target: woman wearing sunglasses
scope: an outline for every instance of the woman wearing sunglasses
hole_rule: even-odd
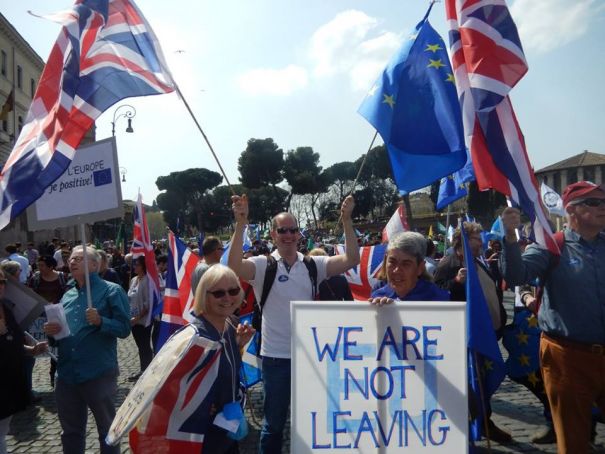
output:
[[[243,396],[239,388],[239,373],[241,366],[241,356],[240,351],[251,338],[255,331],[251,326],[239,324],[238,318],[233,315],[235,311],[242,304],[243,296],[239,281],[235,273],[229,268],[219,264],[215,264],[204,273],[198,285],[195,293],[194,312],[196,319],[192,322],[198,329],[200,335],[210,340],[220,342],[223,346],[220,359],[218,375],[208,394],[212,404],[207,420],[208,428],[205,432],[203,451],[210,453],[239,453],[237,442],[228,436],[228,431],[214,424],[218,415],[231,405],[243,405]]]

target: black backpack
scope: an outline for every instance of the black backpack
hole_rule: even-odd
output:
[[[256,330],[258,334],[257,339],[258,354],[260,355],[262,320],[262,312],[276,276],[278,263],[273,256],[267,256],[267,266],[263,283],[263,288],[261,298],[254,307],[254,311],[252,321],[252,325]],[[307,268],[313,289],[313,297],[315,298],[318,292],[317,275],[317,267],[314,260],[307,256],[303,256],[303,262]]]

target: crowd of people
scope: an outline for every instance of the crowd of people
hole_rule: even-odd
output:
[[[479,223],[468,222],[463,224],[473,258],[464,257],[461,228],[455,232],[449,249],[436,260],[434,241],[417,232],[400,232],[389,239],[379,280],[374,287],[369,301],[377,307],[397,301],[466,301],[467,267],[475,265],[495,334],[509,352],[506,371],[511,379],[529,389],[544,406],[544,426],[531,438],[534,443],[556,443],[561,454],[587,453],[605,407],[605,187],[579,181],[567,187],[562,197],[567,214],[567,228],[554,236],[561,253],[559,257],[518,234],[522,215],[512,207],[502,213],[505,237],[484,247]],[[30,242],[24,251],[19,243],[6,246],[6,259],[0,263],[0,359],[14,364],[9,373],[0,373],[0,454],[6,453],[5,441],[11,416],[37,400],[32,387],[33,357],[49,350],[57,355],[49,370],[62,431],[61,439],[65,453],[84,453],[87,408],[95,415],[101,453],[120,452],[104,442],[114,414],[118,372],[117,339],[133,335],[139,353],[140,371],[128,379],[136,381],[153,360],[159,323],[152,315],[145,258],[124,255],[110,244],[103,250],[81,245],[73,247],[57,239],[36,249]],[[261,334],[260,348],[264,394],[264,417],[259,444],[259,453],[281,453],[290,402],[291,374],[290,302],[296,300],[354,300],[343,273],[360,263],[358,240],[351,217],[355,202],[349,195],[341,205],[345,252],[335,255],[331,247],[318,244],[309,251],[309,241],[303,240],[297,219],[290,213],[279,213],[272,218],[270,241],[257,241],[249,251],[243,254],[243,234],[248,221],[247,196],[232,196],[235,225],[228,252],[219,237],[207,236],[198,252],[201,258],[190,279],[194,300],[194,324],[199,335],[224,344],[218,379],[210,390],[211,410],[205,419],[207,453],[238,453],[237,439],[226,429],[213,424],[213,418],[227,406],[244,402],[235,377],[241,363],[240,349],[258,329]],[[13,317],[14,303],[2,297],[8,278],[29,286],[50,304],[62,304],[68,327],[50,320],[42,326],[49,343],[29,339]],[[489,398],[469,394],[469,411],[473,416],[477,405],[483,406],[484,436],[501,443],[511,442],[512,436],[492,422]],[[516,299],[513,319],[508,321],[503,302],[504,290],[515,291]],[[161,242],[156,251],[160,285],[165,282],[167,258]],[[238,310],[256,307],[253,326],[239,324]],[[528,358],[522,368],[512,359],[521,347]],[[219,264],[225,254],[227,266]],[[86,277],[85,258],[90,274]]]

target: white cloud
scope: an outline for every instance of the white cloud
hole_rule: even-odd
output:
[[[379,24],[377,20],[360,11],[354,10],[348,10],[338,14],[334,19],[320,27],[311,37],[309,49],[309,56],[314,66],[313,73],[318,78],[342,74],[347,74],[350,78],[352,88],[358,90],[366,90],[384,67],[390,56],[400,45],[401,37],[394,33],[376,30]]]
[[[282,69],[277,69],[261,68],[248,71],[241,75],[237,79],[237,83],[240,89],[244,92],[251,95],[272,95],[283,96],[288,95],[307,86],[308,82],[308,77],[306,69],[295,65],[290,65]]]
[[[518,27],[522,43],[525,48],[534,50],[541,53],[548,52],[573,41],[586,33],[593,18],[597,16],[596,11],[603,9],[602,5],[597,7],[597,0],[516,0],[511,9],[511,13]]]

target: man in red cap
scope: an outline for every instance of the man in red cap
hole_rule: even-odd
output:
[[[605,186],[583,181],[568,185],[562,197],[569,224],[560,240],[561,256],[557,257],[538,245],[530,245],[522,255],[517,242],[515,229],[520,225],[520,212],[510,207],[503,212],[502,219],[506,234],[502,258],[502,266],[506,281],[512,285],[521,285],[529,283],[538,278],[544,290],[538,314],[539,325],[543,333],[540,344],[540,359],[545,388],[551,407],[559,454],[588,453],[591,435],[591,406],[595,403],[605,413],[605,232]]]

